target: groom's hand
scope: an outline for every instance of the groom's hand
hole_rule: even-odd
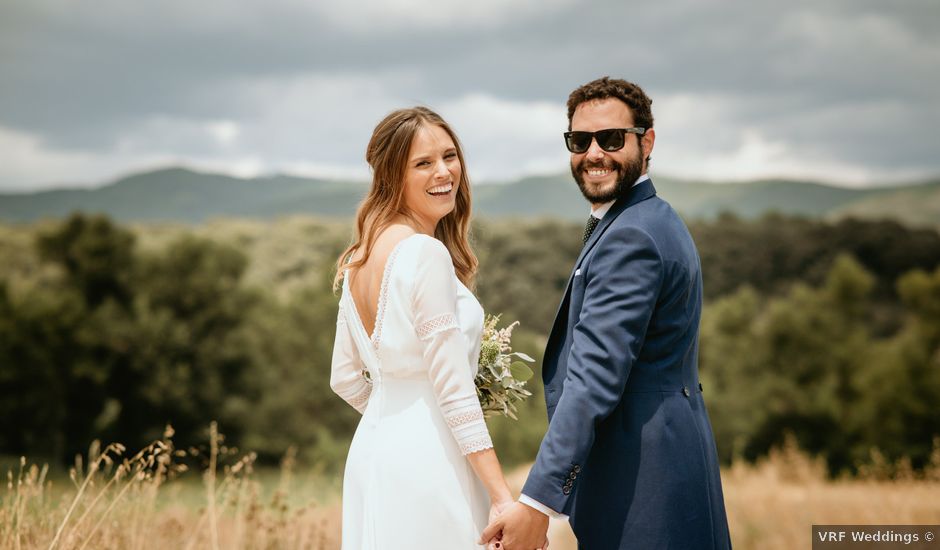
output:
[[[539,548],[544,548],[547,542],[547,534],[549,519],[545,514],[519,502],[515,502],[507,508],[493,521],[487,527],[482,534],[480,544],[486,544],[492,542],[502,532],[501,545],[504,550],[533,550]]]

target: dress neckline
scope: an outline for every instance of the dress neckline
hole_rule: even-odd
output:
[[[421,235],[420,233],[414,233],[398,241],[393,247],[387,259],[383,268],[383,274],[381,282],[372,333],[369,333],[364,324],[357,305],[349,287],[349,269],[344,270],[344,283],[343,287],[352,306],[356,321],[365,334],[367,335],[374,349],[378,349],[381,337],[382,327],[387,299],[388,285],[394,262],[401,247],[406,241],[416,236]]]

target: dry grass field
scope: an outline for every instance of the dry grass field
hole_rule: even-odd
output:
[[[768,459],[755,465],[739,463],[722,472],[723,486],[733,544],[736,549],[789,550],[811,547],[811,525],[819,524],[940,524],[940,450],[935,446],[932,466],[924,474],[916,476],[906,470],[903,462],[898,465],[881,464],[879,468],[869,468],[862,479],[830,480],[825,476],[823,463],[811,459],[794,447],[790,446],[772,454]],[[552,521],[550,534],[551,548],[555,550],[574,550],[578,547],[567,523]],[[518,487],[524,481],[525,472],[517,472],[513,478]]]
[[[228,451],[215,437],[207,455],[201,483],[171,480],[183,469],[175,459],[190,452],[174,449],[169,437],[130,457],[119,444],[100,450],[93,448],[89,458],[74,467],[70,480],[60,487],[46,479],[47,470],[23,460],[18,468],[8,473],[6,488],[0,494],[0,548],[7,549],[302,549],[331,550],[339,548],[339,505],[335,481],[321,483],[332,487],[325,492],[306,482],[287,456],[276,479],[261,483],[250,455],[225,460]],[[767,460],[755,465],[738,464],[723,472],[724,488],[735,548],[785,549],[810,548],[810,526],[815,523],[848,524],[940,524],[940,447],[935,452],[933,464],[924,474],[914,476],[901,464],[869,469],[863,479],[827,480],[820,464],[791,447],[773,453]],[[575,550],[575,541],[566,523],[553,522],[550,533],[553,550]],[[518,489],[525,479],[526,467],[512,473],[509,480]]]

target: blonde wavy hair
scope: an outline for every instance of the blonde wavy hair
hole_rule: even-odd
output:
[[[351,245],[344,250],[337,260],[333,287],[334,293],[340,286],[345,270],[358,268],[367,262],[379,234],[400,216],[412,217],[404,202],[404,178],[412,142],[418,130],[425,125],[435,125],[445,130],[453,141],[461,167],[461,174],[455,199],[455,208],[437,223],[434,236],[446,246],[450,253],[457,276],[464,285],[473,290],[478,261],[469,243],[471,208],[471,190],[461,146],[453,130],[438,114],[425,107],[418,106],[394,111],[388,115],[377,125],[367,146],[366,159],[372,170],[372,184],[368,194],[358,208],[356,219],[356,232]],[[360,249],[364,250],[361,258],[353,262],[352,255]]]

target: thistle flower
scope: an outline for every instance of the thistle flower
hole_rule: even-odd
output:
[[[511,351],[512,330],[520,323],[517,321],[501,329],[496,328],[501,315],[487,315],[484,322],[478,372],[475,381],[477,393],[485,418],[501,414],[516,420],[517,404],[532,395],[525,387],[526,382],[533,377],[533,371],[526,363],[533,363],[534,359],[524,353]]]

